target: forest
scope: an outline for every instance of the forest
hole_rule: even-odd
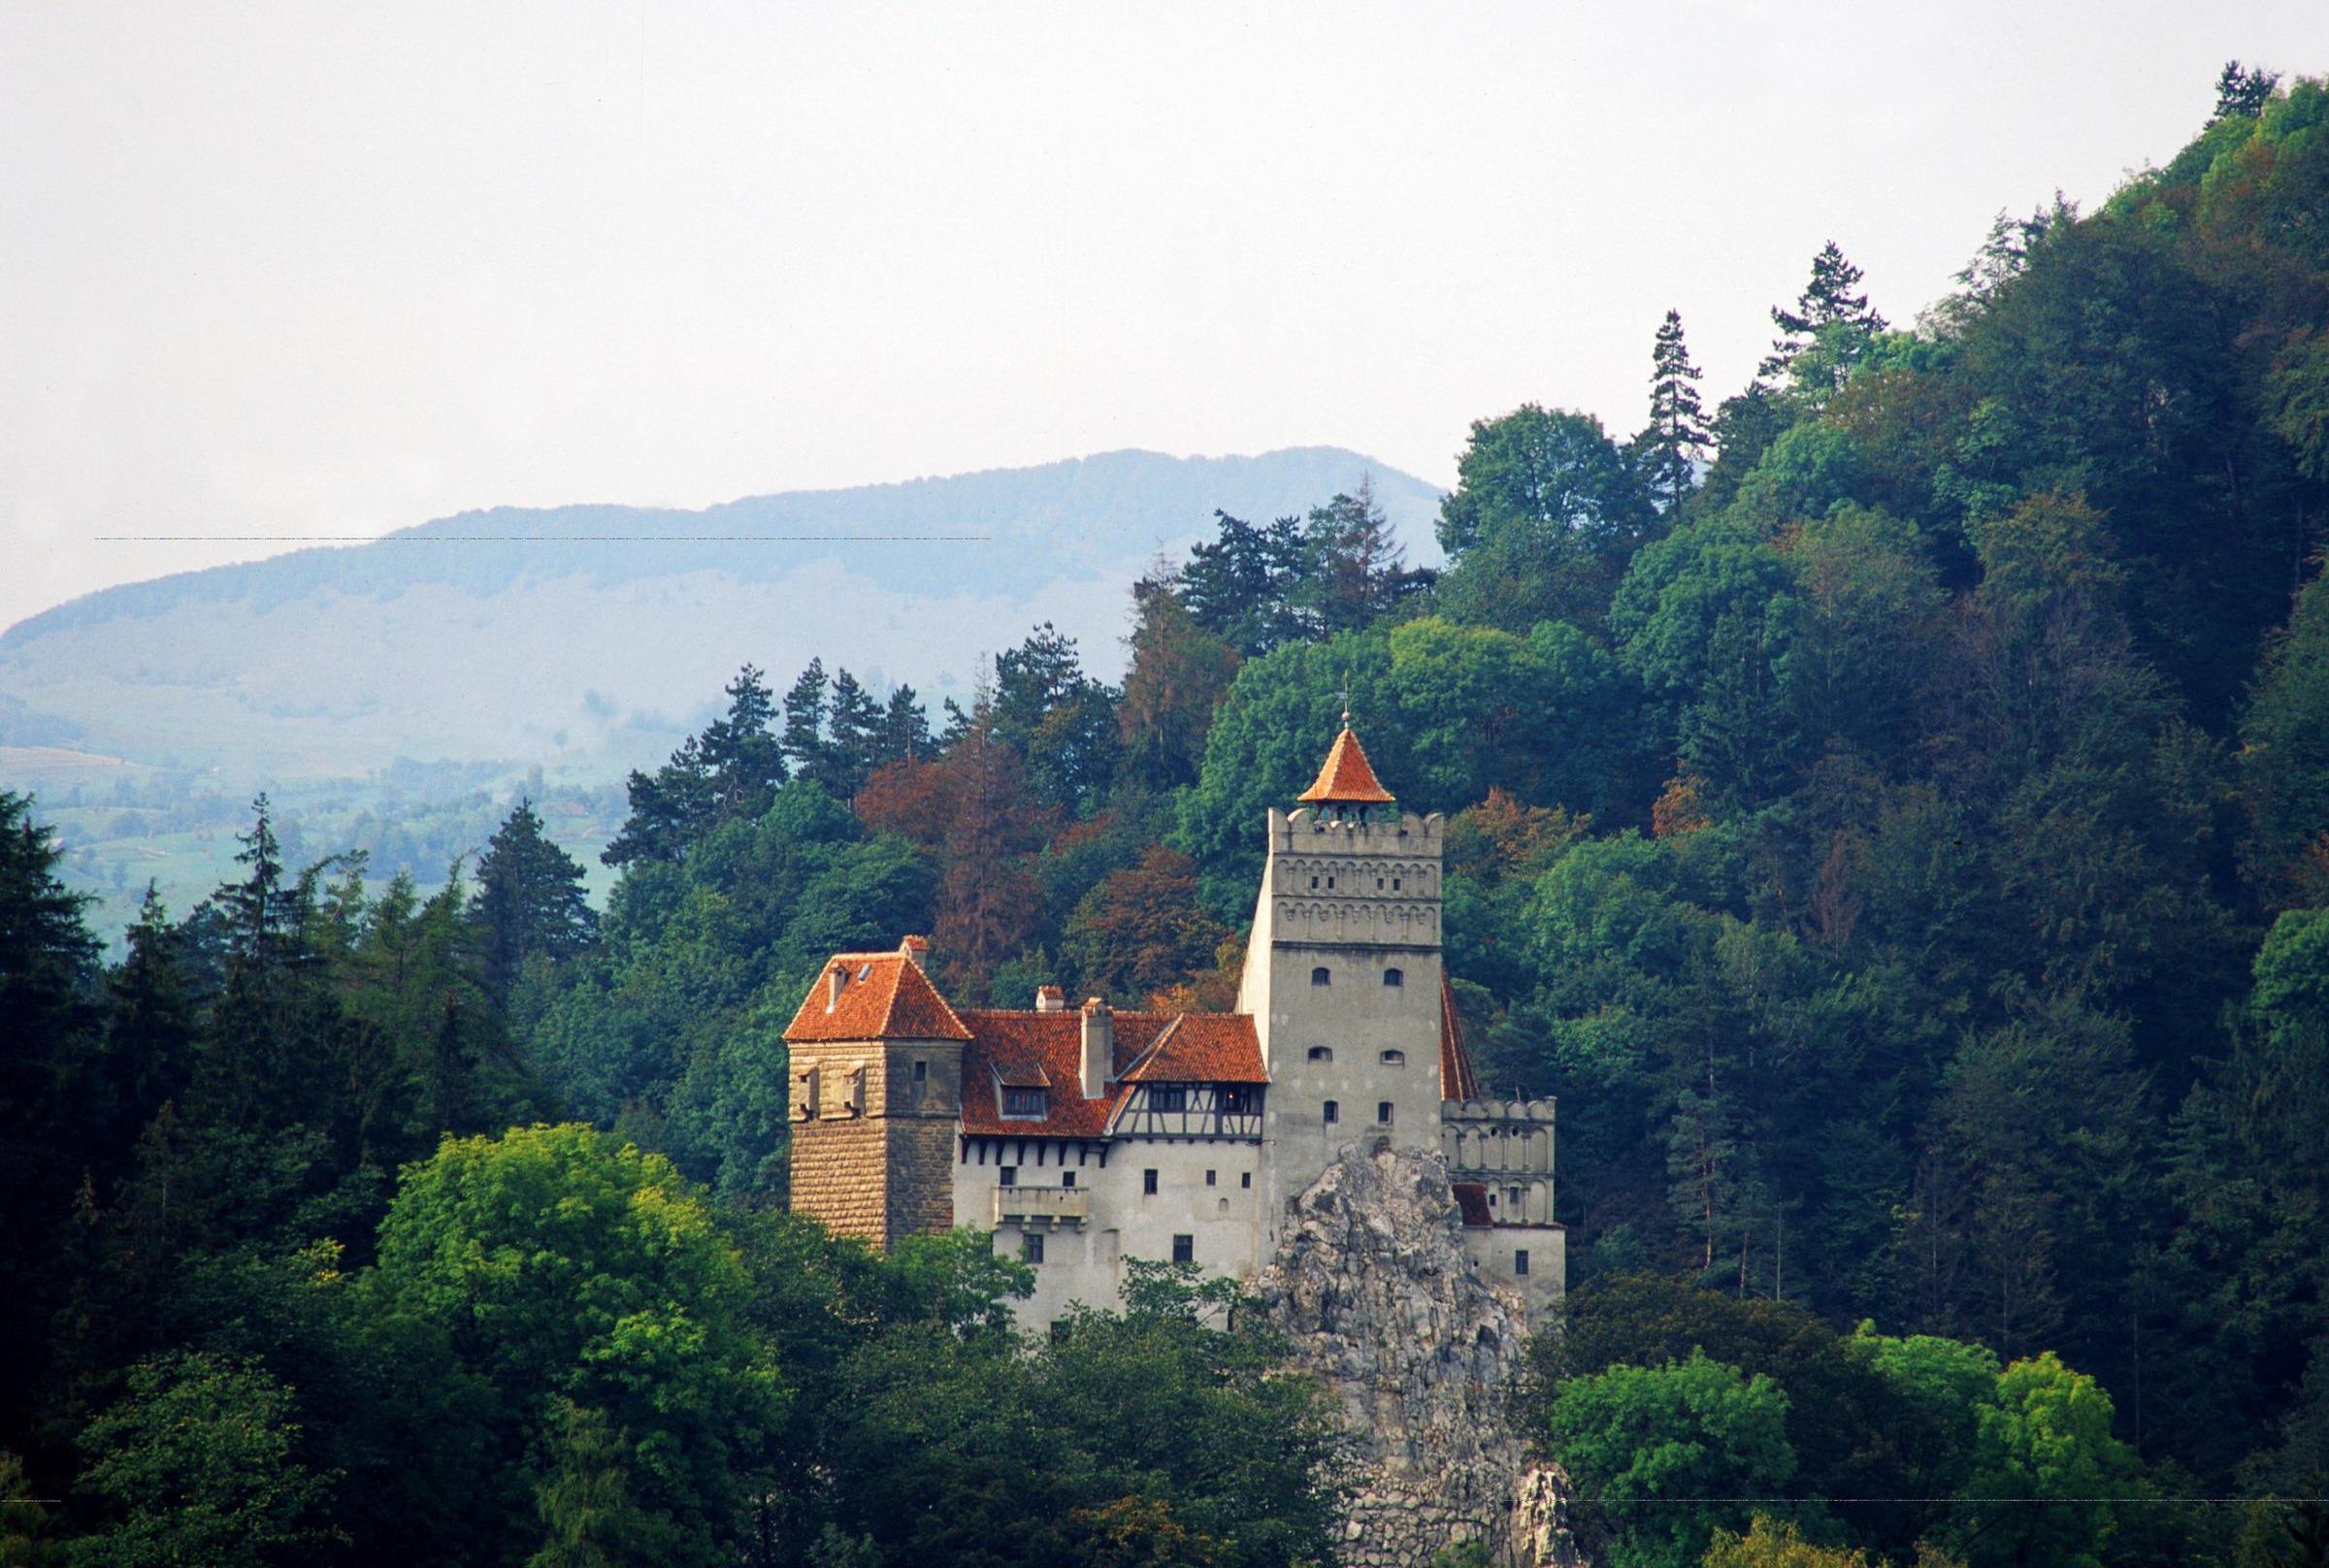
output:
[[[1438,522],[1445,570],[1411,569],[1364,486],[1295,517],[1234,518],[1134,590],[1122,686],[1091,678],[1072,640],[1038,626],[960,706],[812,665],[788,685],[742,668],[718,718],[628,790],[605,907],[527,800],[434,892],[369,879],[363,852],[287,854],[259,799],[231,879],[190,910],[148,898],[109,964],[33,798],[0,793],[0,1564],[1285,1564],[1330,1562],[1344,1470],[1331,1411],[1267,1334],[1190,1269],[1145,1264],[1120,1310],[1082,1312],[1038,1344],[1011,1331],[1026,1268],[967,1228],[878,1256],[786,1214],[786,1022],[826,956],[924,931],[954,1000],[1024,1006],[1037,984],[1177,1008],[1231,1005],[1266,810],[1303,788],[1348,709],[1404,808],[1447,813],[1447,962],[1484,1082],[1558,1097],[1571,1292],[1520,1394],[1531,1440],[1569,1470],[1611,1565],[2321,1564],[2329,1553],[2329,84],[2231,67],[2198,137],[2100,205],[2000,216],[1947,297],[1896,327],[1838,245],[1821,248],[1751,385],[1703,394],[1678,312],[1656,330],[1640,431],[1534,404],[1474,423]]]

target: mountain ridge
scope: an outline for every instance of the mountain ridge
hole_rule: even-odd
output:
[[[594,504],[473,508],[394,531],[367,543],[304,546],[266,558],[116,585],[47,609],[0,632],[0,744],[72,744],[164,767],[246,766],[253,776],[368,773],[397,759],[549,765],[599,774],[653,760],[747,659],[784,678],[815,655],[874,684],[912,683],[929,698],[967,688],[966,648],[992,656],[1045,620],[1080,640],[1087,665],[1103,675],[1120,669],[1126,590],[1152,558],[1210,534],[1214,508],[1252,517],[1302,510],[1368,477],[1415,560],[1437,560],[1428,523],[1440,492],[1419,479],[1346,448],[1308,445],[1245,456],[1174,457],[1132,447],[1041,465],[744,497],[697,508]]]

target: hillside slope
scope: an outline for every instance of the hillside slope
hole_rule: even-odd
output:
[[[361,774],[399,759],[533,764],[598,773],[659,758],[742,660],[761,664],[781,683],[815,654],[878,685],[907,680],[931,699],[968,688],[978,656],[1014,645],[1040,620],[1078,637],[1095,671],[1116,671],[1129,584],[1160,548],[1177,553],[1209,529],[1214,508],[1256,518],[1305,509],[1367,476],[1417,560],[1436,559],[1429,523],[1438,493],[1426,483],[1347,450],[1311,446],[1247,457],[1179,459],[1138,451],[889,485],[755,497],[696,511],[607,506],[467,512],[353,547],[323,548],[121,586],[49,610],[0,634],[0,745],[67,745],[159,766],[225,768],[249,779]]]

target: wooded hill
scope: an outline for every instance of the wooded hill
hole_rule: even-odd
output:
[[[1407,571],[1363,492],[1284,518],[1235,518],[1133,594],[1130,670],[1111,686],[1048,627],[996,661],[992,683],[935,715],[816,664],[788,685],[745,669],[721,717],[631,787],[604,917],[530,809],[508,821],[474,874],[429,899],[283,864],[262,815],[237,879],[181,920],[150,908],[120,965],[101,973],[28,801],[5,806],[0,983],[20,1067],[0,1109],[0,1318],[20,1353],[0,1372],[0,1437],[29,1467],[0,1526],[91,1561],[1296,1563],[1329,1552],[1332,1448],[1314,1398],[1166,1271],[1046,1347],[1002,1335],[1013,1271],[970,1235],[877,1260],[786,1218],[782,1025],[824,955],[927,930],[950,996],[1019,1002],[1042,980],[1129,1001],[1228,1002],[1263,812],[1307,782],[1348,699],[1380,773],[1410,808],[1449,812],[1448,955],[1486,1079],[1560,1097],[1560,1202],[1573,1272],[1565,1334],[1538,1346],[1531,1421],[1587,1492],[1614,1563],[2319,1563],[2329,1523],[2317,1499],[2329,1461],[2329,87],[2233,69],[2193,145],[2103,204],[2000,219],[1951,296],[1896,328],[1836,247],[1821,250],[1754,385],[1704,399],[1676,316],[1656,336],[1650,420],[1630,437],[1536,406],[1477,423],[1438,522],[1444,572]]]

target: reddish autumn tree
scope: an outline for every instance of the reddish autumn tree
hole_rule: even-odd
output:
[[[1178,851],[1157,846],[1148,850],[1136,866],[1112,873],[1093,888],[1069,918],[1064,933],[1064,949],[1083,990],[1128,999],[1140,998],[1186,981],[1211,964],[1228,931],[1201,907],[1195,863]]]

